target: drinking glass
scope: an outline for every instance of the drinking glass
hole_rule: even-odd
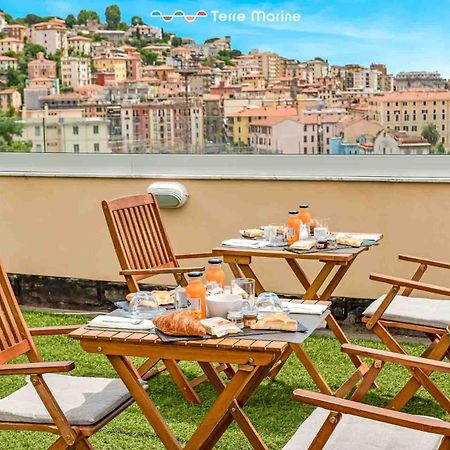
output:
[[[177,310],[181,309],[185,309],[188,307],[188,303],[186,293],[186,289],[183,287],[179,286],[175,289],[174,294],[174,301],[175,309]]]
[[[255,280],[250,278],[239,278],[232,280],[232,293],[234,294],[241,295],[243,299],[243,311],[255,311]]]
[[[329,234],[329,229],[330,219],[328,218],[324,218],[320,219],[317,219],[315,228],[314,229],[314,237],[317,239],[327,239],[330,233]]]
[[[278,227],[275,225],[269,225],[264,228],[264,236],[265,240],[267,240],[271,246],[276,245],[277,239],[277,231]]]

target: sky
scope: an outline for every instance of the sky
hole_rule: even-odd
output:
[[[367,66],[371,63],[383,63],[387,65],[389,72],[395,74],[401,71],[419,70],[438,71],[446,78],[450,78],[450,0],[430,1],[426,0],[300,0],[296,2],[286,1],[214,1],[199,0],[195,1],[123,0],[30,0],[19,2],[0,0],[0,8],[16,17],[32,13],[44,16],[57,15],[64,18],[70,13],[77,14],[80,9],[95,9],[103,20],[105,7],[112,3],[118,4],[122,12],[122,20],[129,22],[133,15],[141,16],[147,24],[161,27],[178,35],[194,38],[198,43],[212,37],[231,36],[233,47],[245,52],[254,49],[274,51],[285,57],[298,59],[302,61],[319,56],[339,65],[355,63]],[[267,13],[300,13],[301,19],[297,22],[264,22],[251,20],[254,9]],[[181,18],[176,18],[169,24],[160,18],[151,16],[152,10],[158,10],[165,14],[170,14],[179,9],[190,15],[202,9],[209,14],[190,23]],[[245,20],[240,22],[231,20],[220,21],[214,11],[225,13],[245,13]]]

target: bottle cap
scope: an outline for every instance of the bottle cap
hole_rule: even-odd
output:
[[[305,209],[309,208],[309,205],[308,204],[302,204],[299,206],[301,209]]]
[[[223,262],[224,261],[220,258],[212,258],[208,260],[208,263],[214,265],[222,264]]]
[[[289,210],[289,215],[297,215],[298,213],[298,211],[296,210],[291,210],[290,212]]]
[[[190,272],[187,274],[189,278],[201,278],[203,276],[203,272]]]

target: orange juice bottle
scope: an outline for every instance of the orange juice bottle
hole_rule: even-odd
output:
[[[290,211],[287,223],[288,233],[288,245],[292,245],[295,242],[299,240],[299,234],[301,222],[298,215],[298,211]]]
[[[188,272],[188,278],[189,282],[186,288],[186,296],[188,301],[189,307],[195,314],[198,319],[202,319],[206,318],[206,289],[202,281],[203,272]]]
[[[311,221],[311,215],[309,211],[309,205],[307,204],[303,204],[299,206],[300,210],[298,216],[302,223],[310,225]]]
[[[214,282],[219,284],[223,289],[225,281],[225,273],[222,267],[222,259],[218,258],[212,258],[208,260],[209,266],[206,272],[206,278],[207,282]]]

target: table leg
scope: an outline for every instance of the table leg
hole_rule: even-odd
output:
[[[164,359],[163,361],[165,366],[167,370],[178,387],[184,398],[188,402],[194,404],[200,404],[201,402],[200,398],[189,381],[186,376],[174,360],[170,360]]]
[[[128,389],[146,418],[166,448],[172,450],[181,450],[182,448],[180,444],[168,426],[157,408],[140,382],[140,375],[129,359],[124,356],[107,355],[110,362]]]
[[[274,380],[285,364],[292,353],[293,352],[292,347],[288,346],[279,359],[274,365],[268,375],[268,377],[272,380]]]
[[[232,271],[234,277],[237,278],[242,278],[243,276],[240,270],[238,265],[234,263],[229,263],[230,270]]]
[[[254,376],[251,381],[237,398],[238,403],[243,407],[248,401],[250,397],[256,389],[266,377],[270,370],[273,365],[271,364],[265,367],[261,367],[256,371]],[[233,418],[229,412],[222,420],[219,426],[213,434],[211,434],[207,443],[202,450],[209,450],[213,449],[215,445],[220,438],[233,421]],[[252,444],[254,448],[258,448],[256,446]]]
[[[208,441],[211,439],[219,439],[229,424],[224,429],[221,424],[228,419],[228,415],[231,415],[237,411],[235,403],[245,388],[254,383],[250,383],[258,371],[259,367],[247,366],[240,366],[236,374],[222,391],[204,418],[202,422],[190,439],[185,448],[187,450],[203,450],[210,447]],[[257,434],[253,434],[251,443],[254,448],[263,450],[267,450],[268,448]],[[255,385],[252,390],[256,389],[257,385]],[[241,406],[240,401],[237,406]],[[218,388],[217,382],[215,385]]]
[[[290,344],[291,349],[292,349],[299,359],[301,363],[305,368],[315,383],[322,393],[329,395],[333,395],[333,392],[312,361],[301,345],[297,344]]]
[[[246,414],[244,412],[238,402],[234,399],[233,405],[230,410],[231,414],[249,441],[250,442],[262,442],[261,438]],[[211,363],[206,363],[199,362],[206,375],[219,395],[223,392],[226,387],[226,385],[215,368]]]
[[[318,294],[319,289],[320,289],[335,266],[335,263],[331,262],[326,262],[303,296],[303,300],[309,300],[313,299],[317,297],[322,298]]]
[[[311,284],[306,274],[301,267],[297,261],[293,259],[285,259],[288,264],[296,277],[300,282],[306,291],[310,288]],[[315,300],[319,300],[319,295],[315,294],[313,299]]]

